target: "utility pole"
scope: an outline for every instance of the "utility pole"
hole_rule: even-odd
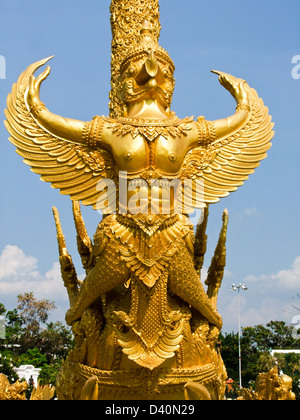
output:
[[[239,384],[240,390],[242,387],[242,365],[241,346],[241,326],[240,307],[240,290],[244,290],[244,291],[248,290],[248,288],[245,284],[241,284],[241,283],[237,285],[234,284],[232,285],[231,290],[236,291],[238,291],[238,325],[239,323],[238,332],[239,352]]]

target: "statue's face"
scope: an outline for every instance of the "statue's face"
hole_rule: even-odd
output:
[[[164,108],[169,108],[171,104],[175,83],[173,75],[173,70],[170,65],[163,62],[155,57],[155,52],[149,54],[149,56],[139,60],[130,62],[126,69],[124,71],[121,78],[121,92],[122,100],[127,104],[133,104],[145,99],[156,99]]]

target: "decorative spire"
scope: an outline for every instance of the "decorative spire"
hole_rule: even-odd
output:
[[[205,283],[208,287],[207,290],[207,294],[211,301],[212,306],[217,310],[217,303],[218,293],[221,286],[224,274],[226,263],[226,250],[227,230],[228,226],[229,216],[227,209],[225,209],[223,213],[222,219],[223,223],[221,231],[219,237],[218,243],[213,257],[211,263]]]

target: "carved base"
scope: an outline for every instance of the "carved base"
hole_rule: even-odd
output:
[[[72,327],[76,345],[69,354],[57,379],[57,395],[60,400],[175,400],[194,399],[219,400],[224,398],[227,375],[222,359],[216,347],[220,331],[220,318],[216,311],[216,299],[223,275],[226,232],[228,216],[223,218],[223,225],[214,260],[208,278],[208,292],[204,290],[199,274],[202,263],[195,262],[193,246],[193,232],[180,217],[168,218],[159,221],[157,229],[149,236],[140,219],[132,221],[112,215],[105,218],[100,224],[95,235],[92,263],[86,278],[74,297],[70,289],[71,300],[75,302],[67,315]],[[69,266],[62,265],[62,271],[68,284]],[[198,241],[204,236],[198,232]],[[195,254],[200,256],[205,254],[201,251]]]
[[[159,368],[151,370],[143,368],[128,370],[119,370],[113,371],[96,369],[74,362],[66,361],[57,379],[57,389],[58,399],[63,400],[174,400],[197,399],[206,399],[219,400],[224,398],[226,373],[220,376],[220,366],[216,367],[213,362],[202,367],[191,369],[177,369]]]

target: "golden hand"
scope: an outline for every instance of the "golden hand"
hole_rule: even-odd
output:
[[[40,87],[42,82],[49,76],[51,69],[48,65],[46,69],[43,73],[41,73],[36,79],[33,75],[34,72],[40,67],[48,62],[52,57],[40,61],[37,66],[33,69],[33,72],[29,78],[29,84],[27,92],[26,101],[29,107],[30,111],[34,114],[37,107],[41,106],[42,103],[40,99]]]
[[[51,70],[50,66],[47,66],[46,70],[42,73],[36,79],[32,74],[30,77],[28,94],[27,95],[27,100],[28,104],[31,108],[35,103],[40,102],[40,88],[41,84],[49,75]]]
[[[54,136],[72,142],[81,144],[83,141],[82,135],[85,123],[77,120],[62,117],[58,115],[51,113],[40,99],[40,87],[43,81],[49,76],[51,69],[49,65],[36,79],[33,74],[41,67],[54,57],[52,56],[31,65],[27,70],[25,90],[26,90],[24,100],[31,114],[42,128],[45,129]]]
[[[235,114],[227,118],[213,121],[215,136],[214,140],[229,136],[241,128],[246,122],[249,115],[250,109],[250,102],[247,91],[247,84],[244,80],[236,78],[226,73],[221,72],[217,71],[211,71],[218,75],[220,84],[227,90],[228,90],[233,97],[236,101],[237,105]]]
[[[222,86],[227,90],[229,91],[236,101],[238,105],[244,104],[248,104],[248,96],[246,91],[244,88],[245,81],[240,79],[238,79],[226,73],[221,72],[212,70],[212,73],[219,75],[219,81]]]

